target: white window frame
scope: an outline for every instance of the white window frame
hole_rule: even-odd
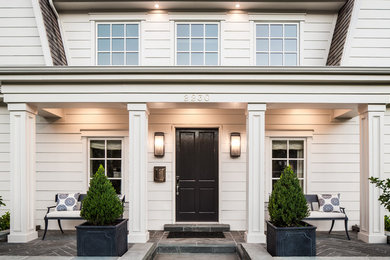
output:
[[[265,22],[255,22],[253,31],[254,37],[254,66],[261,67],[266,67],[266,65],[257,65],[257,53],[267,53],[268,55],[268,66],[276,67],[280,67],[285,66],[285,53],[295,53],[295,52],[289,51],[285,52],[284,47],[284,41],[286,37],[284,37],[284,25],[295,25],[297,26],[297,51],[296,49],[297,59],[297,64],[294,66],[300,66],[301,54],[301,22],[296,22],[274,21],[267,21],[269,22],[263,21]],[[267,37],[258,37],[256,27],[261,24],[265,25],[269,25],[269,27],[274,24],[279,25],[283,25],[282,27],[283,29],[283,33],[281,39],[283,39],[282,57],[282,65],[271,65],[271,36]],[[268,39],[269,41],[268,52],[257,51],[257,39]],[[295,37],[287,37],[288,40],[289,39],[295,39]],[[275,38],[279,38],[281,37],[277,37]]]
[[[95,159],[98,160],[104,160],[105,162],[104,168],[105,170],[105,174],[109,180],[121,180],[121,193],[119,194],[125,194],[124,187],[124,177],[125,161],[124,154],[125,156],[124,149],[125,149],[124,144],[124,138],[110,137],[91,137],[87,138],[87,166],[88,182],[88,186],[89,188],[91,177],[91,160]],[[114,140],[120,140],[121,142],[121,158],[108,158],[107,157],[106,149],[105,151],[105,157],[103,158],[91,158],[91,150],[90,146],[91,142],[96,140],[101,141],[105,140],[105,149],[107,148],[107,141]],[[112,178],[107,176],[107,159],[112,160],[121,160],[121,177],[119,178]]]
[[[210,21],[211,22],[205,21],[190,21],[184,22],[186,21],[182,21],[178,22],[175,22],[174,31],[175,47],[174,58],[175,62],[175,66],[206,66],[220,66],[221,62],[221,30],[220,32],[221,28],[220,22]],[[191,28],[190,31],[189,39],[190,41],[189,46],[190,48],[188,52],[189,52],[189,65],[178,65],[177,62],[177,54],[181,52],[185,52],[187,51],[182,51],[178,52],[177,47],[177,38],[178,40],[177,31],[177,26],[180,25],[189,25],[191,26],[193,24],[204,24],[202,25],[210,24],[214,24],[218,26],[218,33],[217,38],[218,42],[217,59],[217,65],[206,65],[205,63],[206,55],[206,43],[205,38],[206,40],[205,30],[206,26],[204,26],[204,36],[202,37],[196,37],[194,38],[204,39],[204,48],[202,53],[204,54],[203,61],[203,65],[191,65],[191,52],[192,54],[191,45]],[[214,53],[216,52],[212,52],[210,53]],[[181,38],[183,37],[178,37]]]
[[[269,167],[269,182],[270,187],[269,191],[272,192],[273,188],[272,181],[280,179],[281,178],[274,178],[272,175],[272,164],[273,160],[285,160],[287,161],[287,165],[289,165],[289,142],[287,142],[287,157],[285,158],[273,158],[272,153],[272,142],[276,140],[283,141],[287,140],[288,141],[292,141],[296,140],[299,141],[303,141],[304,149],[304,158],[293,158],[290,160],[299,160],[304,161],[304,165],[303,178],[298,178],[299,180],[303,180],[303,186],[302,188],[304,193],[306,193],[307,179],[308,154],[307,150],[308,148],[307,142],[307,138],[303,137],[272,137],[270,138],[269,147],[269,160],[270,158]]]
[[[95,61],[95,65],[98,66],[140,66],[141,62],[141,23],[139,22],[124,22],[102,21],[100,22],[95,22],[95,35],[94,39],[95,43],[95,55],[94,53]],[[113,54],[112,47],[112,36],[108,37],[99,37],[98,34],[98,25],[102,25],[101,24],[115,25],[116,24],[123,24],[126,31],[126,25],[129,25],[134,24],[138,26],[138,37],[126,37],[126,34],[124,34],[124,52],[123,50],[124,56],[124,64],[122,65],[112,65],[112,52]],[[99,38],[103,38],[110,39],[110,64],[108,65],[99,65],[98,62],[98,40]],[[137,52],[133,51],[126,51],[126,39],[128,38],[130,39],[134,39],[138,38],[138,50]],[[138,64],[136,65],[127,65],[126,62],[126,53],[138,53]],[[115,52],[122,53],[122,51],[114,51],[115,54]],[[100,51],[103,52],[107,52],[105,51]]]

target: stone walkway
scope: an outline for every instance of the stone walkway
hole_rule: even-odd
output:
[[[324,232],[317,232],[317,256],[322,256],[333,257],[338,256],[340,257],[345,256],[354,257],[359,256],[368,257],[366,256],[376,257],[385,256],[390,258],[390,244],[367,244],[357,240],[357,234],[352,232],[350,234],[352,240],[348,241],[345,236],[345,232],[332,232],[331,236]],[[27,256],[66,256],[70,257],[76,255],[76,236],[75,231],[65,231],[64,236],[58,231],[49,231],[44,241],[38,239],[26,244],[9,244],[4,242],[0,242],[0,255]],[[151,235],[150,242],[155,242],[168,240],[163,231],[151,231]],[[244,242],[243,232],[236,232],[227,232],[232,236],[228,238],[228,242],[240,243]],[[43,232],[39,232],[40,238]],[[23,258],[14,258],[18,260]]]

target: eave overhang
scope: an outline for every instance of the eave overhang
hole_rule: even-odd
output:
[[[329,11],[336,12],[345,4],[346,0],[299,0],[301,1],[293,0],[263,0],[259,1],[251,0],[240,1],[234,0],[226,0],[222,1],[218,0],[198,1],[194,5],[194,1],[184,0],[177,1],[173,0],[159,0],[159,10],[176,11],[201,11],[199,10],[208,11],[223,11],[235,9],[235,5],[238,1],[240,4],[240,10],[251,10],[284,11],[288,10],[293,11]],[[106,0],[53,0],[56,9],[60,12],[89,11],[119,11],[123,12],[153,10],[156,1],[144,0],[133,1],[123,0],[114,0],[110,1]]]

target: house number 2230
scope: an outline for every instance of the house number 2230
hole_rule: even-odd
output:
[[[207,94],[192,94],[188,95],[184,95],[184,101],[187,102],[208,102],[209,100],[209,95]]]

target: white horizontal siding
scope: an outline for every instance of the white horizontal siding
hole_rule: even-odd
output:
[[[383,179],[385,179],[390,178],[390,109],[387,109],[386,113],[385,111],[385,118],[384,116],[385,122],[385,134],[384,149],[385,151],[384,158],[385,165],[384,170],[384,174]],[[388,214],[389,216],[390,212],[386,212],[387,216]]]
[[[379,66],[386,67],[390,66],[390,2],[387,0],[361,0],[356,3],[354,8],[359,8],[352,17],[351,26],[349,32],[349,37],[346,43],[346,51],[342,61],[342,66]]]
[[[87,160],[86,141],[87,137],[82,137],[81,131],[97,130],[106,131],[108,137],[114,133],[110,130],[124,130],[128,129],[128,114],[127,110],[108,109],[65,109],[63,118],[56,120],[47,119],[37,116],[36,157],[36,224],[44,226],[43,218],[46,212],[48,206],[54,205],[54,197],[56,193],[63,192],[86,192],[88,180],[87,171]],[[62,226],[66,229],[72,229],[81,221],[64,221]],[[57,224],[53,221],[49,225],[49,229],[58,229]],[[126,191],[127,184],[124,189]]]
[[[306,167],[311,171],[307,172],[306,193],[310,194],[327,193],[340,193],[342,206],[346,207],[347,212],[349,219],[349,227],[355,224],[359,224],[359,183],[360,179],[359,130],[359,122],[358,117],[344,121],[332,121],[332,110],[321,110],[299,109],[289,110],[271,110],[266,112],[266,125],[267,133],[272,133],[272,130],[305,130],[313,133],[312,137],[309,137],[311,145],[307,145],[309,156]],[[329,229],[329,223],[325,221],[312,222],[317,226],[319,230],[325,230]],[[343,230],[344,222],[336,223],[335,230]],[[268,181],[267,186],[270,193],[270,180],[271,172],[267,173]],[[265,169],[272,169],[269,165]]]
[[[175,130],[174,126],[197,127],[220,127],[219,136],[220,141],[219,145],[220,149],[219,157],[220,163],[220,168],[219,172],[220,180],[220,184],[219,188],[220,194],[220,211],[219,222],[229,224],[233,230],[244,230],[246,227],[246,183],[245,144],[242,148],[242,156],[237,159],[231,159],[229,154],[230,132],[240,132],[242,140],[245,140],[245,114],[243,110],[194,109],[165,109],[163,110],[152,110],[149,119],[149,140],[153,140],[153,136],[154,132],[165,132],[165,156],[162,158],[157,158],[153,156],[153,141],[149,142],[148,175],[148,206],[149,214],[148,225],[151,230],[159,230],[163,229],[163,225],[169,223],[175,223],[174,196],[175,188],[174,184],[175,174],[174,148]],[[167,166],[167,179],[166,183],[153,183],[153,166]]]
[[[174,39],[172,39],[173,35],[171,24],[164,15],[164,19],[161,21],[147,21],[142,23],[141,28],[142,31],[141,36],[141,49],[142,47],[141,55],[142,59],[141,64],[148,66],[168,66],[174,64],[174,57],[172,57],[171,52],[174,45]]]
[[[152,109],[149,119],[148,176],[148,229],[162,229],[164,224],[175,222],[174,197],[175,156],[174,151],[174,126],[197,127],[220,127],[220,176],[220,222],[230,224],[233,230],[244,230],[246,226],[246,141],[245,110],[198,109]],[[346,207],[351,225],[359,223],[359,123],[357,118],[345,121],[331,121],[332,110],[322,110],[298,109],[285,110],[268,110],[266,114],[266,128],[267,134],[274,131],[305,130],[313,133],[310,149],[310,172],[308,172],[306,188],[306,193],[341,193],[341,204]],[[54,204],[54,195],[59,192],[82,192],[87,189],[86,158],[86,146],[80,131],[106,131],[108,137],[115,130],[128,131],[128,111],[124,109],[65,109],[65,116],[55,121],[37,117],[37,157],[36,223],[42,226],[46,207]],[[5,107],[0,107],[0,191],[8,203],[9,199],[9,114]],[[166,142],[166,154],[162,159],[153,156],[153,134],[158,131],[165,132]],[[229,136],[230,132],[241,132],[242,154],[240,158],[231,159],[229,153]],[[390,114],[389,110],[386,114],[385,161],[385,176],[390,177]],[[153,166],[167,166],[167,179],[165,183],[153,183]],[[328,230],[329,223],[318,221],[319,230]],[[68,221],[64,224],[67,229],[73,228],[77,222]],[[343,230],[342,223],[336,223],[336,229]],[[56,223],[51,223],[50,228],[57,228]],[[271,173],[267,171],[266,175],[269,181]],[[268,192],[270,188],[270,182],[267,182]]]
[[[247,21],[237,21],[237,17],[235,19],[229,20],[225,22],[221,23],[221,65],[228,66],[248,66],[252,65],[254,51],[252,46],[254,39],[251,39],[254,37],[253,32],[252,24]],[[243,20],[247,16],[244,14],[240,15],[238,14],[236,15],[239,16],[243,16]]]
[[[5,212],[10,210],[10,162],[10,137],[9,133],[10,129],[10,124],[9,126],[10,120],[9,113],[6,107],[0,104],[0,163],[0,193],[6,206],[0,206],[0,216],[4,214]]]
[[[31,0],[20,0],[14,1],[0,0],[0,66],[22,66],[45,65],[44,58],[37,26]]]
[[[71,66],[87,66],[92,65],[91,52],[92,45],[91,40],[91,23],[88,14],[61,14],[60,21],[62,28],[64,41],[67,54],[68,64]]]
[[[303,35],[301,35],[301,42],[303,51],[302,56],[302,66],[325,66],[327,59],[335,25],[337,15],[333,14],[312,14],[308,13],[305,18],[305,22],[303,25]]]
[[[174,22],[175,15],[148,14],[145,20],[145,14],[139,14],[129,13],[130,21],[135,21],[139,16],[140,24],[141,49],[140,58],[141,65],[148,66],[169,66],[175,64],[175,29]],[[207,17],[213,17],[210,22],[220,22],[220,65],[225,66],[250,66],[255,64],[254,27],[254,23],[250,21],[247,14],[226,14],[221,21],[221,13],[215,15],[211,14]],[[306,66],[325,66],[334,28],[336,15],[334,14],[327,14],[307,13],[302,24],[303,28],[301,38],[301,51],[302,61],[301,65]],[[65,44],[70,65],[93,65],[94,57],[90,57],[94,55],[94,42],[91,42],[94,28],[91,27],[92,23],[88,14],[74,14],[66,13],[60,15],[60,21],[63,29]],[[286,21],[283,14],[273,14],[271,22]],[[185,21],[191,21],[191,17],[195,18],[199,16],[195,13],[188,13],[188,19]],[[122,14],[117,16],[114,14],[110,15],[114,19],[120,17],[125,21]],[[104,21],[108,21],[109,16],[105,14]],[[268,22],[266,19],[261,22]],[[296,22],[295,19],[290,22]]]

